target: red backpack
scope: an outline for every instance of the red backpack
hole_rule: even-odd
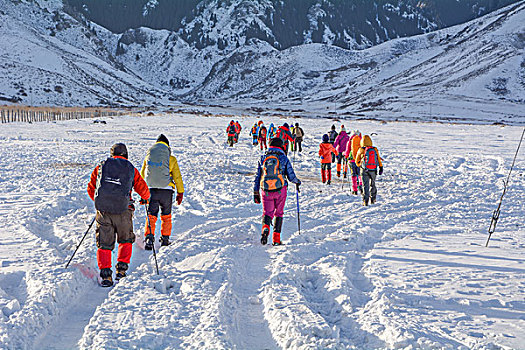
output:
[[[362,168],[366,170],[377,170],[377,169],[379,165],[377,151],[378,150],[374,147],[366,147],[365,149],[363,162],[362,164]]]

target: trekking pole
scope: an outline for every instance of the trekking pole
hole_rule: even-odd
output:
[[[300,185],[296,184],[296,194],[297,212],[298,228],[299,236],[300,234],[300,219],[299,202],[299,195],[300,189],[299,191],[299,186]]]
[[[158,265],[157,261],[155,248],[154,245],[154,241],[152,247],[155,263],[156,271],[157,275],[161,275],[159,273]],[[148,207],[147,205],[143,206],[145,207],[147,221],[150,233],[151,235],[151,233],[155,234],[152,231],[150,222],[148,212]]]
[[[524,128],[519,144],[510,169],[509,173],[505,182],[504,183],[504,189],[499,202],[498,206],[496,210],[494,210],[491,221],[488,231],[489,235],[487,239],[485,247],[488,247],[489,242],[491,238],[492,233],[494,233],[496,226],[498,220],[500,215],[500,210],[503,198],[503,197],[506,193],[508,186],[508,181],[509,183],[511,173],[515,164],[516,159],[524,136],[525,134],[525,128]]]
[[[96,218],[96,215],[91,222],[88,228],[82,238],[80,242],[75,250],[73,254],[67,263],[65,267],[67,269],[69,265],[79,248],[83,242],[83,241],[87,235],[89,231],[94,223]]]

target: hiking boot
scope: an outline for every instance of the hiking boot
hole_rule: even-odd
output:
[[[116,267],[116,281],[118,281],[122,278],[126,277],[126,272],[128,268],[129,267],[127,263],[123,262],[117,262]]]
[[[113,285],[112,274],[112,270],[109,268],[104,268],[100,270],[100,277],[102,278],[101,285],[101,286],[105,287],[109,287]]]
[[[364,193],[363,186],[361,185],[359,186],[358,187],[359,191],[361,195]]]
[[[144,241],[145,245],[145,250],[152,250],[154,245],[154,235],[152,234],[148,234],[145,239]]]
[[[270,230],[269,226],[265,225],[263,228],[261,238],[261,243],[262,245],[266,245],[268,241],[268,238]]]
[[[329,180],[325,183],[328,185],[332,184],[331,183],[331,180]]]
[[[375,204],[376,200],[375,198],[370,200],[370,204]]]
[[[273,242],[272,245],[274,246],[278,246],[282,245],[282,242],[278,241],[280,242]]]
[[[161,246],[168,246],[173,242],[169,241],[169,236],[163,236],[165,235],[161,236],[160,240],[159,241],[161,242]]]
[[[343,174],[343,178],[347,179],[345,178],[347,178],[347,174],[345,171]]]
[[[337,177],[340,177],[341,176],[341,172],[339,171],[337,171]]]
[[[350,192],[354,195],[357,195],[359,193],[356,191],[352,191]]]
[[[363,201],[363,206],[368,206],[368,201],[366,200]]]

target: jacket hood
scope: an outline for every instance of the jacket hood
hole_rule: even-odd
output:
[[[361,147],[371,147],[373,146],[372,141],[369,135],[365,135],[362,139],[361,142]]]

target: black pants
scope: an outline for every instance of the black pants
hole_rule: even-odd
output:
[[[159,210],[159,206],[161,211],[161,215],[167,215],[171,214],[172,209],[173,197],[173,190],[167,189],[159,189],[151,188],[150,191],[151,196],[149,205],[148,210],[148,215],[158,216]]]
[[[302,138],[296,138],[295,143],[295,150],[299,151],[297,152],[302,152]]]

